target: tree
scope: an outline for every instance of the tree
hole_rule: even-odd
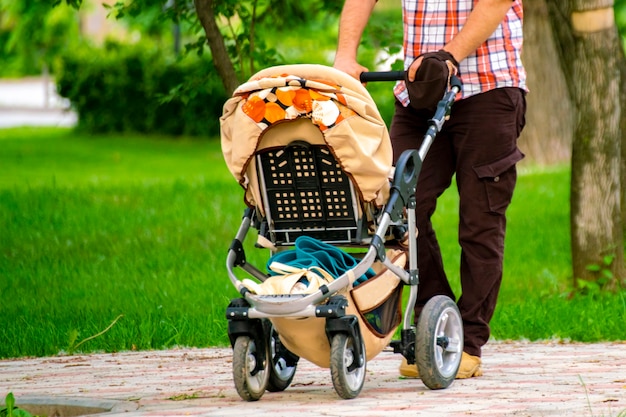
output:
[[[620,31],[621,38],[618,42],[620,51],[619,66],[621,81],[621,92],[620,101],[622,112],[620,126],[622,138],[621,141],[621,196],[622,224],[624,228],[624,232],[626,237],[626,57],[623,43],[626,36],[626,0],[616,0],[615,5],[617,26]]]
[[[557,163],[565,163],[570,162],[574,120],[572,105],[557,51],[557,43],[551,28],[546,0],[524,0],[524,37],[523,60],[527,73],[527,81],[530,92],[527,96],[528,103],[526,117],[527,122],[519,141],[520,147],[526,155],[527,160],[535,164],[546,165]]]
[[[187,43],[187,51],[194,50],[202,54],[204,46],[208,44],[215,66],[226,90],[229,94],[244,80],[262,67],[274,65],[280,61],[280,55],[274,48],[268,47],[260,33],[267,33],[268,28],[275,32],[282,29],[287,33],[302,24],[309,23],[321,17],[338,14],[343,2],[342,0],[323,0],[310,3],[303,3],[296,0],[196,0],[189,2],[172,0],[155,2],[150,0],[131,0],[127,2],[118,2],[112,7],[115,16],[136,15],[148,9],[167,6],[168,13],[164,18],[189,22],[195,29],[200,24],[204,34],[193,42]],[[74,4],[83,0],[65,0]],[[276,25],[276,22],[285,22],[284,26]]]
[[[224,87],[227,92],[233,92],[239,84],[239,81],[234,68],[227,51],[223,36],[216,22],[216,18],[214,10],[214,0],[194,0],[195,5],[198,18],[204,29],[206,36],[212,55],[215,66],[222,80]]]
[[[78,40],[78,28],[71,12],[61,9],[55,9],[47,2],[39,0],[24,0],[20,1],[0,0],[0,36],[3,32],[8,34],[5,42],[0,41],[0,73],[10,74],[12,69],[15,75],[31,75],[45,73],[49,68],[54,57],[63,51],[77,46]]]
[[[204,30],[216,66],[224,83],[227,92],[232,92],[239,83],[258,70],[257,63],[262,63],[266,66],[277,62],[278,52],[272,48],[268,48],[259,33],[263,25],[271,27],[274,31],[283,29],[289,31],[301,24],[313,21],[323,16],[338,14],[343,4],[343,0],[325,0],[303,3],[296,0],[250,0],[246,1],[226,0],[194,0],[195,10]],[[217,21],[226,21],[227,39],[232,45],[229,51],[225,45],[224,36]],[[285,26],[281,28],[276,22],[284,22]],[[306,32],[301,32],[298,36],[306,36]],[[239,23],[234,25],[234,20]]]
[[[622,83],[620,70],[624,57],[614,18],[612,0],[548,0],[552,28],[558,41],[558,49],[571,98],[574,104],[575,124],[572,147],[571,182],[571,225],[573,272],[577,285],[585,287],[589,282],[614,289],[624,282],[623,230],[621,212],[621,159],[622,135],[620,124],[622,119],[620,87]]]

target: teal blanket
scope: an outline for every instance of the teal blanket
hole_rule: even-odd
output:
[[[280,252],[274,255],[268,260],[267,267],[271,275],[278,275],[269,267],[271,263],[276,262],[304,269],[314,266],[320,267],[329,273],[335,279],[358,264],[358,260],[340,249],[319,240],[306,236],[299,236],[295,242],[295,249]],[[366,273],[356,279],[355,286],[374,276],[375,272],[370,268]]]

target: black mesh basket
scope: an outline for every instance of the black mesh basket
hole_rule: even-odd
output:
[[[265,150],[257,154],[260,177],[265,193],[265,207],[268,218],[272,240],[275,244],[292,244],[298,236],[305,234],[324,241],[335,243],[350,243],[356,240],[359,227],[350,179],[343,171],[328,148],[323,145],[314,145],[301,141],[296,141],[283,148]]]

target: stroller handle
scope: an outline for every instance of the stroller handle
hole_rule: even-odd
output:
[[[360,75],[360,80],[362,83],[380,81],[396,81],[405,79],[405,71],[383,71],[381,72],[362,72]]]
[[[363,83],[369,82],[384,81],[396,81],[405,79],[405,71],[384,71],[380,72],[362,72],[360,75],[360,81]],[[452,75],[450,79],[450,87],[457,87],[460,92],[462,87],[462,83],[458,76]]]

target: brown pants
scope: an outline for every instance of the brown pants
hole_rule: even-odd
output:
[[[456,102],[453,106],[450,117],[435,140],[424,160],[417,185],[418,261],[420,281],[415,315],[416,319],[426,302],[435,295],[445,295],[456,299],[446,277],[439,246],[431,221],[437,199],[450,185],[455,173],[459,196],[459,221],[458,238],[461,249],[461,262],[460,273],[462,293],[457,302],[464,324],[465,352],[477,356],[481,356],[481,347],[488,341],[490,333],[489,322],[493,315],[502,278],[504,246],[506,223],[505,212],[511,201],[517,177],[516,165],[524,156],[517,147],[517,140],[525,124],[526,94],[518,88],[501,88]],[[427,121],[431,114],[420,114],[397,103],[390,131],[396,160],[405,149],[418,149],[427,127]]]

